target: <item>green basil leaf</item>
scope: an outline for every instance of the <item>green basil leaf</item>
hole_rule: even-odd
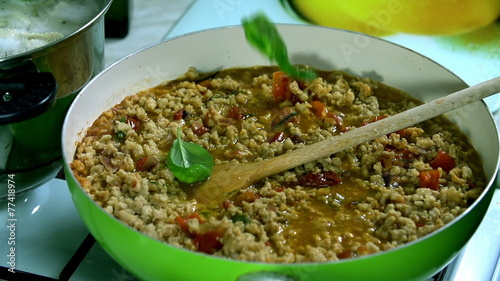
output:
[[[229,218],[233,221],[233,223],[240,221],[245,225],[251,222],[253,220],[246,214],[235,214]]]
[[[276,62],[282,71],[294,78],[301,80],[313,80],[316,76],[315,72],[310,69],[305,69],[293,66],[289,60],[287,48],[277,29],[273,23],[269,21],[267,17],[262,13],[257,13],[251,17],[242,19],[242,23],[247,41],[251,45],[269,58],[271,62]]]
[[[212,157],[208,151],[198,144],[182,141],[180,129],[177,130],[177,139],[174,141],[172,146],[168,155],[167,166],[178,180],[185,183],[196,183],[208,179],[212,173],[214,162]]]

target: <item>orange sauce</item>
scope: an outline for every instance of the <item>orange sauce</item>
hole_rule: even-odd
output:
[[[342,247],[337,254],[351,255],[349,248],[356,244],[365,244],[367,237],[374,237],[373,233],[375,229],[374,223],[370,220],[371,214],[367,212],[363,212],[358,210],[355,205],[365,202],[368,197],[373,196],[375,192],[367,187],[357,183],[349,178],[344,178],[341,184],[324,188],[317,191],[321,196],[312,197],[297,203],[296,212],[293,218],[288,221],[287,225],[283,231],[291,248],[300,253],[304,252],[307,245],[319,246],[323,243],[340,243]],[[332,237],[337,237],[338,241],[331,241]],[[374,240],[373,242],[378,244],[382,242]]]

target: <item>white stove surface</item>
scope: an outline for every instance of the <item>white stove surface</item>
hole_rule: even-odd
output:
[[[26,194],[16,198],[16,269],[52,278],[57,280],[62,269],[89,233],[77,213],[72,201],[65,180],[54,179],[46,184]],[[125,39],[106,39],[106,65],[110,65],[120,58],[147,45],[169,38],[194,31],[215,27],[239,24],[241,16],[249,14],[257,10],[264,10],[278,23],[295,23],[301,21],[282,10],[278,1],[258,0],[253,1],[233,0],[203,1],[181,0],[165,2],[161,0],[133,0],[134,9],[130,34]],[[451,263],[442,280],[455,281],[500,281],[500,273],[497,265],[500,253],[500,190],[497,190],[487,213],[478,230],[464,251]],[[429,46],[437,47],[432,38],[403,35],[398,35],[387,39],[407,46],[432,58],[453,71],[470,84],[475,84],[500,75],[500,56],[489,60],[463,54],[463,60],[457,64],[457,54],[443,49],[435,49],[431,53]],[[137,279],[116,263],[99,245],[95,244],[69,280],[135,280]],[[4,228],[0,232],[0,265],[7,268],[9,231]],[[0,219],[7,222],[8,217],[7,202],[0,202]],[[497,99],[491,99],[486,102],[495,111],[499,107]],[[477,69],[473,74],[469,69]]]
[[[58,279],[60,273],[88,234],[88,231],[79,216],[73,204],[66,181],[55,179],[46,184],[23,195],[15,197],[15,222],[16,270],[24,271],[51,278]],[[136,280],[129,274],[117,264],[96,243],[70,280]],[[2,245],[0,264],[4,266],[8,265],[7,248]],[[1,231],[0,236],[0,241],[6,244],[8,240],[9,232]],[[7,218],[7,208],[0,208],[0,218]],[[129,276],[124,279],[125,274]],[[1,204],[6,205],[6,201]]]

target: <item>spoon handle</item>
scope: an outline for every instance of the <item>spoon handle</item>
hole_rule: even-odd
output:
[[[374,139],[432,118],[500,92],[500,76],[487,81],[440,98],[378,121],[335,136],[299,149],[294,150],[279,156],[260,163],[260,177],[262,178],[276,174],[324,157]]]

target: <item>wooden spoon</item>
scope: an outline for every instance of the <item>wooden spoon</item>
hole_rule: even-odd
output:
[[[408,110],[330,138],[286,153],[267,160],[251,163],[231,163],[215,165],[211,177],[200,185],[191,187],[187,195],[201,204],[216,207],[229,198],[229,193],[245,188],[265,178],[296,167],[321,158],[327,157],[335,153],[413,125],[500,92],[500,76],[477,85],[459,91]]]

